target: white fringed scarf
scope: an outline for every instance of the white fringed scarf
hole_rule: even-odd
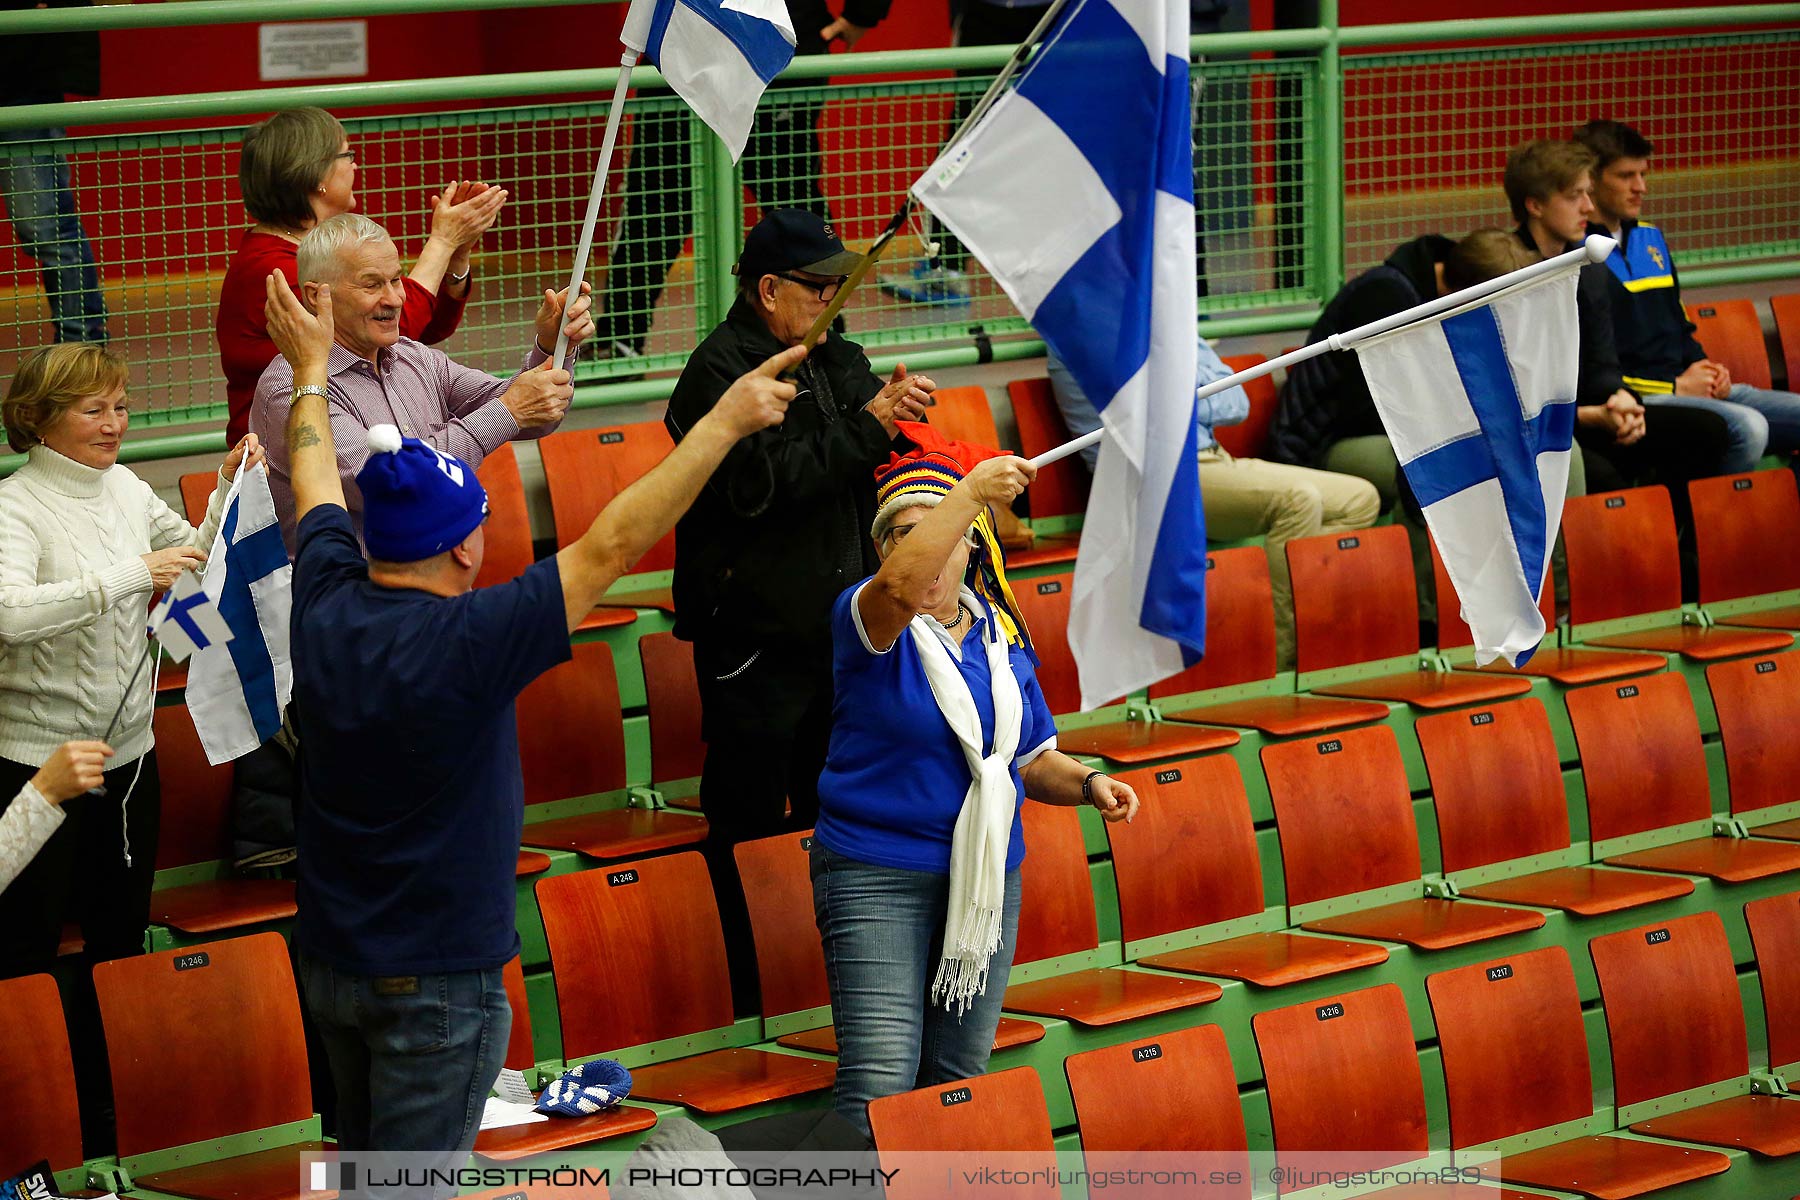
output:
[[[985,992],[989,960],[999,945],[1007,856],[1017,797],[1010,775],[1021,732],[1024,701],[1010,661],[1009,643],[989,608],[965,588],[962,602],[988,619],[983,643],[990,674],[994,715],[994,743],[990,753],[983,754],[980,717],[966,680],[927,615],[915,615],[907,628],[918,649],[934,699],[963,750],[972,776],[954,829],[949,872],[949,898],[940,964],[932,986],[931,999],[961,1016],[973,998]]]

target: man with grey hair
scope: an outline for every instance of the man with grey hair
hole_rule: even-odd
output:
[[[311,308],[321,285],[330,285],[335,335],[326,394],[350,520],[360,537],[362,513],[355,477],[367,455],[367,428],[389,423],[474,467],[508,440],[546,436],[560,424],[574,395],[570,373],[550,368],[550,351],[562,323],[572,347],[593,334],[587,284],[564,317],[566,293],[546,292],[534,320],[535,340],[519,373],[506,380],[456,363],[440,350],[403,337],[399,329],[404,277],[395,243],[379,225],[360,214],[344,213],[316,224],[300,241],[296,263],[304,299]],[[271,488],[290,556],[295,548],[294,507],[284,435],[295,387],[291,366],[278,356],[260,376],[249,423],[268,449]]]

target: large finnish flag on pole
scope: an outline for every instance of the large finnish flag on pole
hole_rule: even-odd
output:
[[[201,582],[232,635],[228,642],[204,647],[193,655],[186,687],[187,702],[210,763],[217,764],[244,756],[280,730],[282,714],[292,692],[289,634],[292,572],[275,513],[266,466],[259,464],[256,469],[237,473]]]
[[[1178,671],[1198,658],[1204,635],[1205,542],[1197,471],[1195,417],[1195,247],[1186,0],[1071,0],[1033,61],[967,136],[946,149],[913,190],[917,198],[968,245],[1069,370],[1098,410],[1105,427],[1075,574],[1069,634],[1080,675],[1083,708],[1093,708]]]
[[[1456,588],[1482,664],[1501,656],[1516,667],[1528,660],[1547,631],[1538,604],[1560,522],[1572,445],[1579,346],[1576,298],[1578,264],[1564,271],[1503,291],[1478,305],[1369,339],[1355,347],[1378,411]]]
[[[671,86],[729,147],[735,162],[743,153],[762,91],[792,59],[796,37],[783,0],[655,0],[644,52]]]

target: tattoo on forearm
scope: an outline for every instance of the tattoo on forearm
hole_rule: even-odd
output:
[[[301,449],[316,446],[321,443],[320,437],[314,426],[310,424],[303,424],[296,427],[292,433],[291,440],[294,449]]]

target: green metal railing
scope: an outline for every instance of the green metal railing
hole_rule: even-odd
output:
[[[1303,330],[1344,280],[1418,232],[1510,223],[1497,181],[1506,148],[1537,136],[1561,136],[1593,115],[1620,116],[1651,132],[1658,144],[1652,207],[1678,248],[1689,285],[1800,276],[1800,4],[1338,28],[1336,3],[1325,0],[1319,28],[1195,37],[1195,196],[1202,252],[1195,279],[1206,330],[1212,337]],[[245,124],[276,108],[319,103],[342,117],[358,156],[360,209],[390,227],[406,256],[423,243],[427,193],[451,178],[480,177],[511,189],[509,207],[481,245],[476,294],[448,352],[495,373],[517,364],[535,297],[567,267],[615,72],[613,68],[300,87],[0,109],[0,180],[14,197],[67,162],[76,209],[103,275],[109,336],[130,360],[140,420],[184,431],[129,443],[138,461],[222,447],[223,391],[212,332],[219,282],[246,220],[236,197],[237,146]],[[713,136],[641,67],[590,277],[603,306],[602,336],[577,368],[582,406],[663,398],[688,351],[724,315],[743,229],[763,204],[826,207],[852,244],[868,242],[1008,52],[998,47],[800,57],[766,96],[745,160],[734,166]],[[920,229],[907,230],[846,312],[847,328],[880,361],[935,368],[1042,353],[1027,325],[976,262],[947,244],[943,264],[965,272],[966,301],[926,304],[903,297],[913,271],[926,266]],[[0,12],[0,34],[563,5],[574,0],[208,0],[188,3]],[[14,247],[0,251],[0,375],[53,329],[37,266]],[[38,235],[40,252],[74,249],[66,229]],[[75,133],[34,140],[29,131],[64,127]]]

